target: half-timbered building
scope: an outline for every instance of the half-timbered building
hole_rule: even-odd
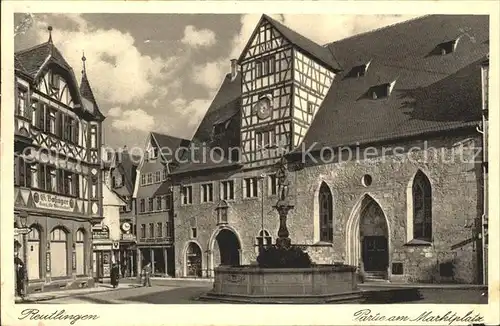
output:
[[[279,225],[278,216],[271,206],[277,202],[276,162],[283,154],[288,162],[290,187],[294,209],[289,213],[288,222],[292,242],[303,247],[316,263],[342,262],[357,266],[367,277],[414,282],[480,282],[482,251],[480,221],[483,211],[483,172],[475,152],[482,147],[482,139],[476,128],[481,121],[481,63],[488,52],[488,17],[447,15],[425,16],[320,46],[270,17],[263,14],[239,59],[231,61],[231,72],[227,74],[191,142],[195,147],[184,163],[172,173],[174,185],[176,275],[191,277],[210,277],[218,264],[250,264],[255,261],[259,245],[273,242]]]
[[[81,82],[77,82],[72,68],[54,45],[51,36],[47,42],[15,53],[15,124],[14,128],[15,154],[14,164],[15,178],[14,192],[15,204],[15,229],[30,229],[29,234],[17,237],[20,258],[27,266],[29,282],[28,292],[57,288],[83,287],[92,285],[92,225],[101,222],[103,214],[102,205],[101,143],[102,123],[104,117],[100,111],[92,91],[85,68],[85,57],[82,58],[84,66]]]

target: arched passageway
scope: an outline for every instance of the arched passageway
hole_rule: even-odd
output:
[[[217,235],[215,239],[216,244],[218,248],[218,252],[220,261],[220,265],[225,265],[236,266],[240,264],[240,252],[241,246],[239,241],[235,233],[230,230],[226,229],[222,229]],[[216,248],[213,249],[216,250]]]
[[[198,244],[194,243],[195,242],[190,242],[187,249],[186,254],[186,276],[191,277],[202,277],[202,254],[201,249]]]

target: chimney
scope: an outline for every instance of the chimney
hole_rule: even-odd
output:
[[[237,63],[237,59],[232,59],[230,60],[231,64],[231,81],[233,81],[236,77],[238,73],[238,68],[239,68]]]

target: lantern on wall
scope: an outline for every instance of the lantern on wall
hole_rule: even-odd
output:
[[[217,214],[217,223],[220,224],[227,224],[228,222],[228,211],[229,207],[228,203],[224,200],[221,200],[216,208]]]

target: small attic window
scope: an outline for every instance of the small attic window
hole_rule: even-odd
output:
[[[217,123],[213,125],[212,134],[214,140],[224,134],[228,127],[231,121],[230,119],[228,120],[223,122]]]
[[[455,52],[459,39],[459,38],[452,40],[438,44],[434,50],[429,54],[433,55],[442,55],[442,56]]]
[[[363,76],[364,77],[371,62],[371,61],[365,64],[356,66],[351,69],[345,77],[346,78],[358,78]]]
[[[225,124],[223,123],[218,123],[213,126],[213,132],[214,136],[220,135],[220,134],[224,133],[225,129]]]
[[[369,97],[374,100],[385,98],[389,97],[395,84],[395,81],[391,83],[387,83],[371,87],[368,92],[368,97]]]

